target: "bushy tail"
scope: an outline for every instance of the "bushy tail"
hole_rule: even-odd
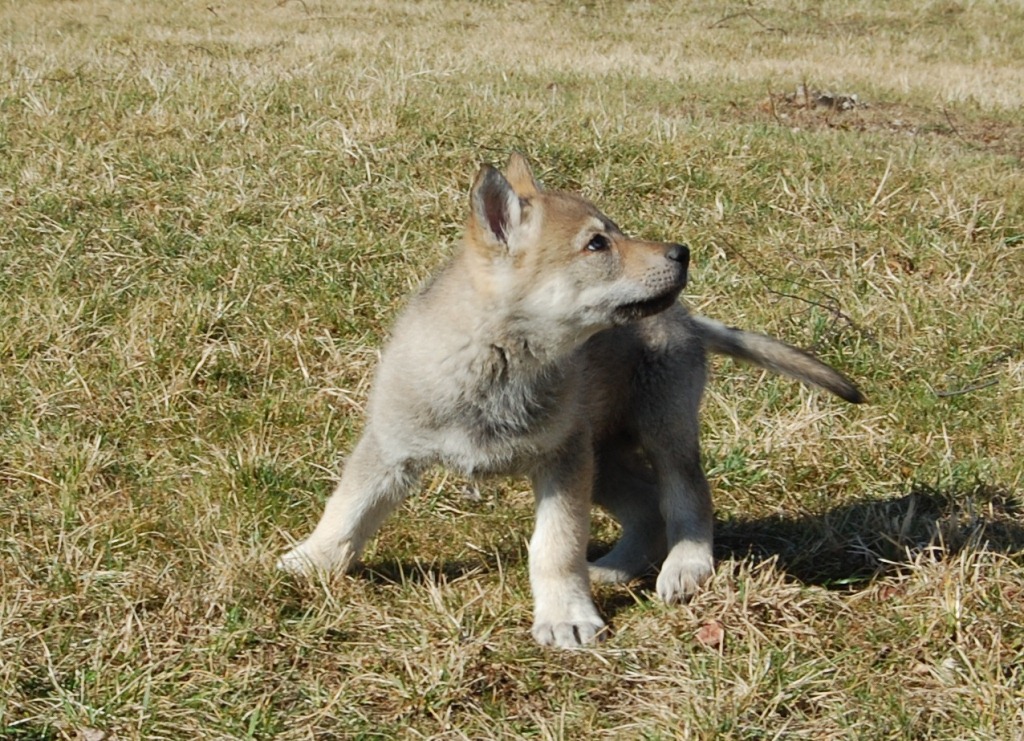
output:
[[[695,331],[702,338],[707,351],[730,356],[825,389],[852,403],[863,403],[865,398],[858,388],[847,378],[836,370],[804,351],[768,336],[729,327],[717,321],[703,317],[691,315]]]

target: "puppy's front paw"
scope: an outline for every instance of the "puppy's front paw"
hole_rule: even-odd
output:
[[[602,641],[606,636],[606,627],[589,597],[585,598],[581,596],[577,599],[566,599],[558,604],[548,603],[546,607],[539,606],[536,612],[532,633],[535,640],[542,645],[568,649],[577,648]]]
[[[536,622],[532,629],[532,634],[535,640],[541,645],[566,649],[580,648],[589,644],[593,644],[603,641],[607,636],[607,628],[603,621],[595,617],[594,619],[574,622]]]
[[[276,568],[287,573],[295,575],[304,575],[312,573],[316,571],[316,566],[313,562],[306,554],[301,546],[291,550],[280,556],[276,563]]]
[[[713,559],[710,553],[678,553],[674,551],[665,561],[659,574],[656,585],[658,596],[668,604],[685,601],[695,593],[701,584],[709,578],[713,572]]]
[[[318,572],[343,572],[348,570],[355,558],[354,550],[346,542],[333,548],[326,548],[318,547],[307,540],[281,556],[276,563],[277,569],[296,575],[308,576]]]

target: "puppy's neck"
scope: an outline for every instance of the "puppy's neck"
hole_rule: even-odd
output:
[[[475,343],[495,354],[495,359],[504,366],[506,374],[522,373],[528,375],[567,362],[573,354],[596,330],[585,332],[565,322],[558,322],[542,319],[535,315],[528,297],[512,275],[516,267],[510,262],[504,265],[502,257],[484,263],[484,258],[472,250],[464,250],[455,260],[450,269],[452,282],[461,286],[468,309],[464,315],[474,321],[468,333]]]

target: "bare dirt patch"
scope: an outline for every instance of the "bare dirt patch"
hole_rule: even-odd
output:
[[[1024,122],[945,106],[931,108],[902,102],[870,100],[856,92],[819,89],[804,82],[787,91],[771,91],[754,106],[744,107],[737,103],[737,109],[757,120],[771,121],[796,130],[815,130],[828,129],[948,138],[967,147],[1024,160]]]

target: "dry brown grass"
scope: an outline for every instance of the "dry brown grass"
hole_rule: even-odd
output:
[[[15,738],[942,738],[1024,738],[1024,580],[1020,445],[1024,433],[1022,141],[1024,15],[1013,2],[800,4],[334,2],[134,4],[88,0],[0,7],[0,531],[0,736]],[[530,644],[525,548],[533,513],[523,481],[495,482],[471,497],[466,482],[436,471],[382,532],[359,574],[322,584],[297,584],[272,572],[273,559],[314,520],[359,424],[377,349],[402,298],[439,263],[458,234],[467,184],[480,159],[502,160],[510,149],[526,151],[551,186],[583,189],[632,232],[689,241],[696,255],[689,300],[703,312],[811,347],[861,381],[873,403],[855,410],[773,377],[721,362],[705,403],[705,456],[718,504],[718,574],[688,606],[661,606],[645,581],[596,595],[616,634],[596,651],[552,654]],[[798,85],[859,96],[851,111],[799,104]],[[595,515],[595,550],[614,539],[614,525]]]

